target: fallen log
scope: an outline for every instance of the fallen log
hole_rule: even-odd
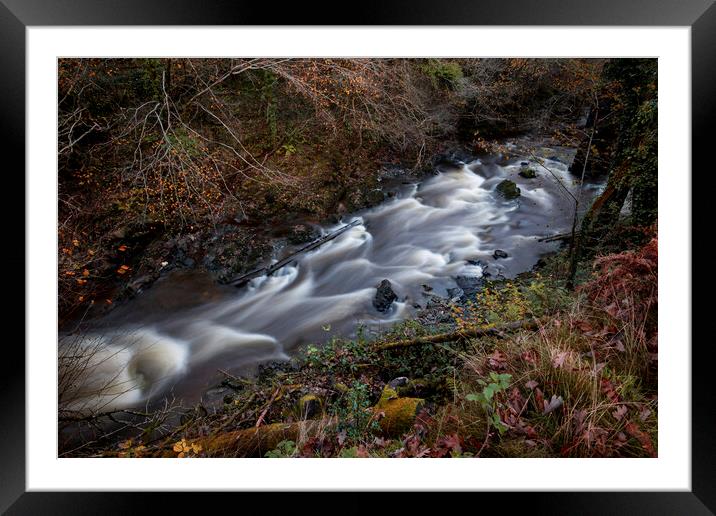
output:
[[[447,342],[458,341],[485,336],[499,336],[502,332],[520,329],[535,329],[539,326],[537,320],[533,319],[527,319],[505,324],[500,326],[488,328],[477,328],[419,337],[407,340],[401,340],[388,342],[376,345],[374,349],[380,351],[419,345],[437,344]]]
[[[317,248],[323,244],[335,238],[349,229],[356,226],[362,222],[359,218],[342,227],[335,231],[316,240],[292,253],[288,256],[269,266],[262,267],[254,270],[239,277],[229,281],[228,284],[236,287],[240,287],[247,283],[252,279],[265,275],[270,275],[294,260],[297,255]]]
[[[196,446],[201,456],[216,457],[263,457],[267,451],[275,450],[281,441],[288,440],[296,443],[312,437],[316,437],[337,426],[337,417],[320,419],[312,419],[288,423],[275,423],[252,428],[226,432],[221,432],[195,439],[186,439],[188,447]],[[399,397],[394,389],[386,386],[378,403],[368,411],[372,412],[380,427],[381,434],[387,437],[398,437],[411,428],[419,411],[424,405],[424,399],[408,397]],[[151,456],[168,458],[177,456],[173,441],[160,445],[158,449],[154,450]],[[102,456],[121,456],[119,452],[109,452]]]

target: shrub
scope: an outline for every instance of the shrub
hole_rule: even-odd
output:
[[[430,59],[421,66],[421,70],[429,77],[435,88],[441,87],[449,89],[455,89],[457,83],[463,76],[463,72],[461,67],[456,61],[445,61],[437,59]]]

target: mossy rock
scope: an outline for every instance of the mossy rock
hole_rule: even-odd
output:
[[[417,414],[424,405],[424,400],[419,398],[400,398],[396,390],[387,385],[382,392],[379,400],[373,409],[375,414],[381,412],[385,415],[379,419],[379,425],[384,436],[399,436],[405,433],[411,429],[414,423]]]
[[[336,382],[334,385],[334,389],[339,392],[343,394],[347,393],[350,389],[349,388],[345,383],[341,382]]]
[[[299,415],[300,419],[311,419],[321,414],[323,409],[323,404],[321,399],[317,396],[313,394],[308,394],[301,397],[296,404],[296,409]]]
[[[407,385],[397,388],[398,395],[402,397],[429,397],[436,394],[440,387],[439,383],[423,378],[419,378],[408,381]]]
[[[521,194],[521,190],[517,187],[516,183],[510,180],[504,180],[497,185],[496,189],[498,193],[508,200],[518,198]]]
[[[538,177],[536,171],[530,168],[523,168],[519,173],[520,176],[524,178],[530,179]]]

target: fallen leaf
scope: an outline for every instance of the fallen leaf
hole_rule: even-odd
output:
[[[621,420],[627,412],[627,407],[624,405],[619,405],[615,411],[612,414],[616,420]]]
[[[546,400],[544,400],[544,407],[543,416],[555,410],[563,405],[563,400],[561,396],[552,395],[552,396],[548,404]]]
[[[561,368],[563,365],[568,353],[567,351],[563,351],[558,353],[553,357],[552,363],[553,367],[557,368]]]

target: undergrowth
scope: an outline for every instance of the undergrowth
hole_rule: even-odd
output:
[[[641,249],[599,257],[594,261],[591,276],[573,293],[550,275],[534,273],[515,280],[489,283],[471,302],[453,310],[454,323],[427,327],[413,320],[399,324],[376,338],[361,328],[354,339],[331,338],[324,346],[310,345],[293,362],[266,369],[254,381],[227,375],[222,384],[227,391],[222,404],[208,411],[201,406],[185,410],[180,426],[161,434],[144,430],[85,448],[79,455],[204,457],[227,455],[214,449],[216,442],[232,432],[270,432],[278,422],[288,428],[257,455],[271,457],[648,457],[657,455],[657,242],[655,238]],[[453,341],[380,350],[375,344],[408,340],[447,332],[456,332]],[[383,418],[410,416],[408,427],[386,432]],[[476,327],[497,330],[479,338],[460,337]],[[537,321],[513,331],[500,330],[506,323]],[[406,405],[416,412],[401,413]]]

